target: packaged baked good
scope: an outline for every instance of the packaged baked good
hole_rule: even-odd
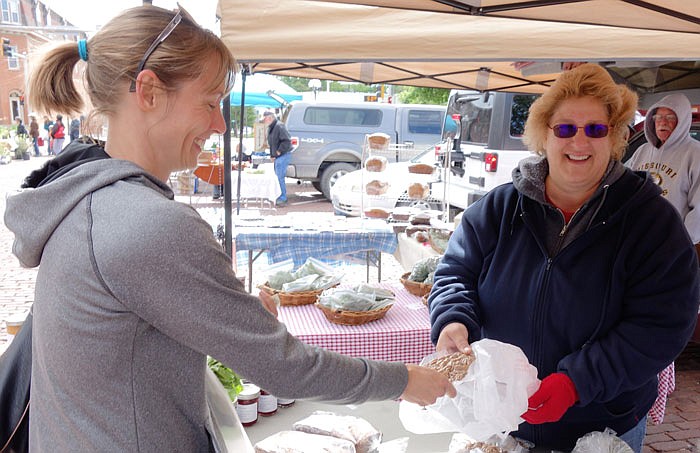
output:
[[[390,143],[391,138],[388,134],[377,132],[379,133],[374,133],[367,136],[368,143],[371,150],[383,150],[387,149],[389,143]]]
[[[428,197],[430,193],[430,188],[427,184],[416,182],[409,185],[408,190],[408,196],[413,199],[424,199]]]
[[[390,213],[386,210],[381,208],[372,208],[370,209],[366,209],[364,212],[366,217],[373,218],[377,218],[384,219],[388,218]]]
[[[387,157],[382,156],[373,156],[365,159],[365,169],[370,172],[380,172],[385,170],[388,163]]]
[[[364,419],[355,416],[341,415],[335,413],[322,411],[315,411],[308,417],[293,424],[293,429],[295,430],[313,434],[331,436],[346,440],[352,442],[357,453],[368,453],[373,452],[379,447],[382,437],[382,433],[375,428],[368,422]]]
[[[418,213],[410,216],[409,221],[412,225],[430,225],[431,215],[427,213]]]
[[[409,173],[420,174],[432,174],[435,168],[431,165],[422,163],[417,163],[410,165],[408,168]]]
[[[424,365],[439,372],[448,378],[452,382],[462,380],[466,375],[469,368],[475,359],[474,355],[461,352],[456,352],[451,354],[436,358]]]
[[[276,433],[260,441],[254,445],[254,449],[255,453],[325,453],[329,452],[348,453],[355,453],[356,450],[353,442],[341,438],[304,432],[297,430],[291,431],[287,430]]]
[[[387,192],[389,187],[389,183],[384,181],[378,180],[372,180],[365,185],[365,192],[369,195],[382,195]]]

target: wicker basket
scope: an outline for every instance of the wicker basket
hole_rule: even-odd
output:
[[[417,282],[409,280],[410,272],[402,275],[403,276],[399,279],[408,292],[419,297],[429,294],[433,284],[426,284],[421,282]]]
[[[389,305],[377,310],[365,311],[351,311],[336,309],[332,309],[316,302],[315,306],[321,310],[329,321],[337,324],[348,325],[359,325],[374,321],[383,318],[392,305]]]
[[[324,290],[301,291],[297,292],[285,292],[271,288],[266,284],[259,286],[260,289],[271,295],[278,295],[281,306],[294,306],[312,304],[316,302],[318,297]]]
[[[426,294],[421,297],[422,304],[423,303],[427,308],[428,306],[428,294]]]

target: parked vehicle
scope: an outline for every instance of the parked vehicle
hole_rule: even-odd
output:
[[[446,168],[443,180],[433,184],[432,193],[455,209],[463,210],[495,187],[511,180],[511,173],[521,159],[530,155],[521,138],[530,105],[538,96],[531,94],[477,92],[460,90],[453,90],[449,97],[441,142],[436,152],[441,165]]]
[[[354,104],[294,102],[282,119],[292,138],[293,152],[286,176],[302,180],[311,181],[314,187],[330,199],[332,187],[340,176],[360,168],[363,144],[366,134],[381,132],[389,135],[392,143],[419,150],[429,147],[440,140],[445,106],[406,104],[360,103]]]

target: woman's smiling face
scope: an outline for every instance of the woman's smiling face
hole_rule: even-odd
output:
[[[599,138],[592,138],[585,135],[584,126],[590,124],[599,124],[608,125],[608,113],[602,102],[593,97],[578,97],[564,100],[558,105],[549,122],[550,128],[545,145],[545,151],[549,166],[549,175],[547,179],[547,193],[551,198],[557,194],[565,194],[569,197],[580,198],[585,201],[598,187],[611,159],[612,152],[610,135]],[[569,138],[559,138],[555,136],[551,127],[558,124],[572,124],[578,127],[577,134]]]

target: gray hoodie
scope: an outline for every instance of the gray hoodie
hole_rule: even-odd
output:
[[[647,171],[662,189],[662,194],[678,211],[694,244],[700,243],[700,143],[689,135],[692,120],[690,103],[684,95],[676,93],[664,97],[649,109],[644,124],[644,132],[647,140],[625,164],[633,170]],[[652,116],[659,107],[670,108],[678,117],[677,125],[665,143],[661,145],[655,131],[655,124]]]
[[[25,267],[40,266],[36,280],[30,421],[30,451],[198,452],[210,451],[209,433],[214,432],[205,397],[206,355],[211,355],[270,392],[280,396],[350,403],[398,398],[408,381],[405,365],[355,359],[304,345],[288,334],[284,326],[264,310],[257,298],[247,294],[232,270],[231,261],[213,237],[212,229],[190,206],[174,201],[171,189],[128,160],[105,159],[84,163],[45,185],[9,197],[4,222],[15,235],[13,251]]]

